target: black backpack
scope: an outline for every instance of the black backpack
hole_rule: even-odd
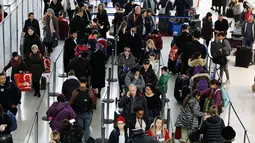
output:
[[[223,49],[227,46],[222,42],[217,42],[213,41],[212,43],[211,41],[211,54],[213,58],[213,62],[216,64],[225,65],[227,61],[226,57],[226,55],[227,57],[226,52],[224,56]]]
[[[89,95],[89,90],[87,89],[86,91],[82,91],[79,89],[75,90],[79,93],[78,94],[76,98],[76,102],[75,111],[81,113],[88,112],[92,110],[93,109],[93,105],[91,97]]]

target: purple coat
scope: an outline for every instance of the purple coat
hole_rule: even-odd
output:
[[[64,102],[54,102],[50,107],[46,113],[47,117],[50,118],[48,117],[53,117],[53,119],[50,123],[50,128],[51,126],[52,130],[56,130],[59,131],[60,129],[61,122],[65,119],[71,120],[69,119],[75,119],[76,115],[75,113],[69,104]]]

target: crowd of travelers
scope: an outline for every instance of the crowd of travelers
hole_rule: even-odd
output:
[[[238,24],[243,23],[241,27],[241,33],[245,40],[245,44],[252,47],[255,37],[253,32],[255,27],[252,8],[247,5],[243,6],[236,0],[229,2],[217,3],[213,2],[212,8],[219,12],[218,19],[213,25],[212,18],[212,13],[208,12],[201,22],[201,28],[191,19],[189,25],[185,24],[180,25],[181,33],[173,38],[167,66],[159,65],[162,58],[161,51],[163,47],[162,35],[165,31],[165,20],[160,17],[158,28],[154,16],[159,10],[159,15],[168,15],[167,11],[176,9],[176,16],[189,16],[185,9],[191,9],[193,4],[190,0],[177,0],[173,3],[167,0],[145,0],[142,7],[133,0],[118,3],[114,1],[115,12],[113,21],[109,20],[108,13],[105,7],[109,1],[101,1],[93,18],[93,6],[88,1],[80,0],[67,0],[66,4],[61,0],[44,0],[45,5],[44,12],[42,34],[38,20],[34,18],[34,13],[30,12],[22,30],[23,44],[19,56],[18,52],[13,52],[10,61],[0,74],[0,98],[0,136],[4,136],[12,142],[11,132],[17,129],[15,117],[18,110],[17,105],[21,103],[21,91],[15,83],[15,73],[32,73],[32,86],[34,90],[34,96],[41,97],[41,81],[42,75],[45,71],[45,59],[49,59],[53,51],[58,45],[59,39],[64,39],[63,55],[64,69],[67,77],[62,86],[62,93],[57,96],[57,101],[50,106],[46,113],[52,132],[50,136],[52,143],[67,143],[96,142],[91,136],[90,128],[94,110],[97,110],[97,99],[101,99],[101,91],[105,86],[106,64],[117,42],[117,71],[120,91],[119,95],[118,106],[123,111],[115,118],[114,127],[108,138],[108,143],[145,143],[170,142],[174,140],[183,143],[200,141],[204,143],[231,143],[234,139],[236,134],[233,128],[225,125],[220,116],[227,104],[224,85],[230,84],[230,80],[227,57],[231,54],[231,42],[226,37],[231,24],[223,16],[228,15],[226,9],[227,3],[234,13],[235,28],[238,28]],[[177,101],[183,105],[175,123],[176,130],[174,136],[170,136],[170,132],[166,128],[162,114],[165,101],[163,100],[168,92],[168,81],[174,74],[178,74],[175,85],[174,94]],[[211,79],[207,69],[206,59],[208,55],[212,56],[213,62],[220,65],[220,72],[219,79]],[[10,79],[5,73],[9,68],[13,68]],[[218,46],[221,51],[208,50]],[[225,71],[227,81],[223,82],[223,75]],[[107,37],[108,31],[114,38]],[[196,137],[203,134],[202,140]],[[206,44],[200,43],[201,37]],[[67,12],[69,20],[64,16]]]

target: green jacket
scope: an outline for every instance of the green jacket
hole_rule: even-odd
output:
[[[168,85],[168,81],[170,77],[170,73],[165,74],[167,75],[161,75],[159,80],[156,86],[157,91],[161,93],[167,93]]]

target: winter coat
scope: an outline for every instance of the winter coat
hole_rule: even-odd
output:
[[[138,16],[135,22],[135,24],[137,27],[137,33],[138,33],[142,36],[146,35],[144,36],[147,36],[151,31],[152,33],[152,29],[150,21],[146,16],[144,19],[145,22],[143,24],[143,20],[141,16]],[[144,26],[146,30],[145,33],[146,34],[143,34],[143,30]]]
[[[136,119],[136,113],[131,113],[128,117],[127,121],[127,125],[129,129],[129,136],[132,137],[133,135],[133,134],[132,130],[137,128],[135,128],[135,127],[137,120],[136,121],[137,117]],[[148,119],[147,117],[146,119],[144,115],[142,119],[144,121],[146,125],[145,130],[146,132],[148,130],[150,126],[149,126],[148,122],[147,118]],[[143,126],[140,128],[145,128]]]
[[[140,74],[142,75],[146,85],[149,83],[150,83],[154,86],[156,86],[156,85],[158,81],[158,79],[154,71],[153,70],[151,65],[150,65],[148,70],[146,72],[143,66],[140,68]]]
[[[0,116],[0,125],[7,125],[4,131],[0,133],[2,134],[0,135],[5,135],[10,134],[10,131],[9,131],[12,126],[12,122],[8,115],[5,113],[3,113],[3,116]]]
[[[218,109],[222,107],[220,107],[221,102],[220,104],[221,100],[221,90],[215,89],[207,88],[209,89],[207,89],[203,91],[201,91],[201,95],[206,96],[212,97],[212,105],[215,105]]]
[[[245,37],[243,38],[249,38],[247,37],[246,37],[247,27],[248,22],[247,21],[245,22],[244,23],[242,27],[242,35]],[[253,21],[252,26],[252,34],[254,40],[255,38],[255,24]]]
[[[0,90],[1,88],[0,93],[0,103],[2,106],[4,110],[4,112],[6,112],[11,109],[12,109],[12,105],[15,105],[16,106],[21,103],[21,92],[19,88],[18,88],[14,82],[10,82],[6,81],[7,82],[3,85],[4,86],[0,85]]]
[[[133,109],[131,109],[131,102],[133,102],[132,97],[130,97],[124,96],[124,98],[123,96],[118,104],[118,107],[121,108],[123,108],[123,115],[125,116],[126,120],[130,114],[133,113]],[[133,97],[135,101],[136,105],[138,105],[144,108],[144,118],[147,119],[148,119],[148,109],[147,102],[145,97],[142,93],[141,91],[137,90],[136,95],[137,96]]]
[[[213,30],[214,32],[213,28],[213,24],[211,20],[208,20],[205,16],[202,21],[203,21],[201,33],[203,39],[208,40],[210,40],[213,36]]]
[[[132,28],[135,24],[136,23],[136,19],[137,19],[139,15],[137,14],[135,14],[134,9],[127,15],[127,25],[128,29]]]
[[[120,25],[124,19],[124,12],[122,11],[116,11],[118,12],[114,13],[114,18],[112,22],[114,26],[114,35],[116,35]]]
[[[206,62],[206,60],[202,58],[198,58],[200,59],[193,59],[195,60],[189,59],[188,62],[189,66],[192,67],[203,66],[201,67],[205,66]]]
[[[59,34],[59,27],[57,18],[54,16],[51,17],[52,19],[55,32],[56,33],[51,33],[50,28],[50,17],[48,16],[46,16],[45,24],[43,28],[43,33],[44,37],[43,42],[48,43],[53,43],[55,38],[57,38]]]
[[[158,4],[157,5],[157,9],[159,9],[160,4],[161,6],[161,8],[165,8],[165,13],[163,14],[171,16],[170,15],[170,10],[173,10],[173,3],[169,0],[160,0]]]
[[[207,73],[199,73],[197,74],[192,76],[190,80],[190,86],[193,92],[196,88],[197,90],[197,83],[200,82],[198,81],[203,79],[207,81],[208,85],[209,88],[210,86],[210,75]]]
[[[78,36],[78,39],[83,39],[85,38],[86,30],[86,25],[83,18],[78,15],[75,15],[70,22],[69,27],[70,27],[70,31],[79,31],[77,32]]]
[[[154,71],[157,77],[159,77],[159,60],[152,60],[154,61],[150,60],[150,65],[151,63],[152,68]]]
[[[207,49],[203,44],[202,45],[199,41],[196,40],[192,41],[193,42],[187,44],[187,46],[183,52],[182,58],[182,62],[188,63],[188,61],[191,57],[192,58],[193,55],[198,52],[201,53],[201,57],[204,59],[206,58],[207,54]]]
[[[218,116],[212,116],[203,121],[203,123],[200,129],[200,133],[203,134],[203,143],[208,143],[212,142],[223,143],[223,139],[221,135],[221,131],[225,126],[224,121]]]
[[[171,75],[169,74],[171,73],[168,73],[164,75],[163,74],[161,75],[158,82],[156,86],[156,90],[161,93],[167,93],[168,87],[168,80],[169,80]]]
[[[70,70],[74,70],[75,74],[75,76],[79,79],[84,76],[84,77],[89,78],[87,77],[91,76],[92,73],[90,65],[88,60],[86,59],[84,59],[80,57],[76,58],[74,58],[69,64],[67,69],[68,73]]]
[[[75,49],[77,45],[72,37],[70,37],[66,39],[64,45],[64,54],[63,58],[64,62],[64,70],[67,74],[68,71],[67,70],[68,65],[70,62],[75,56]]]
[[[52,1],[49,7],[50,8],[54,11],[56,17],[58,18],[61,11],[65,9],[63,7],[61,3],[62,2],[57,2],[55,5]]]
[[[25,33],[27,33],[28,27],[33,27],[34,29],[34,33],[38,36],[40,37],[41,36],[40,33],[40,28],[39,23],[37,19],[33,19],[32,21],[29,19],[28,18],[25,22],[25,24],[22,31]]]
[[[129,47],[133,55],[138,59],[140,59],[141,55],[142,47],[142,40],[141,36],[137,33],[134,34],[134,38],[131,34],[131,32],[128,32],[127,41],[127,47]]]
[[[220,6],[221,2],[219,1],[225,1],[223,0],[212,0],[212,6],[217,6],[215,7]]]
[[[199,73],[206,71],[206,69],[204,68],[206,64],[206,60],[201,58],[200,59],[196,59],[192,60],[191,57],[188,61],[188,66],[190,67],[188,71],[189,76],[192,76]]]
[[[142,91],[143,91],[143,90],[145,87],[145,82],[142,75],[139,76],[138,80],[136,80],[134,76],[131,72],[132,71],[129,71],[126,76],[125,79],[125,84],[126,88],[128,88],[130,84],[134,84],[137,88],[138,89]]]
[[[185,11],[186,9],[190,9],[193,5],[193,1],[191,0],[175,0],[173,7],[176,7],[176,16],[185,16]]]
[[[178,116],[175,125],[176,127],[185,128],[189,130],[197,129],[199,121],[198,122],[198,117],[202,117],[204,113],[200,112],[200,108],[199,101],[194,97],[190,97],[187,102],[188,102],[186,106],[181,109],[181,113]],[[190,94],[189,96],[191,96]]]
[[[106,67],[105,66],[107,59],[107,58],[104,52],[100,50],[98,50],[94,52],[91,56],[90,64],[92,69],[92,75],[91,80],[93,89],[94,88],[101,88],[105,87],[105,76],[106,72],[105,71]]]
[[[146,37],[146,41],[150,39],[152,39],[154,42],[156,49],[158,49],[158,50],[163,48],[163,41],[161,35],[160,34],[156,36],[149,35]]]
[[[149,96],[145,95],[147,103],[149,114],[149,116],[155,118],[155,117],[160,115],[160,112],[162,108],[162,103],[160,98],[158,97],[160,96],[153,94],[155,95]]]
[[[175,42],[178,49],[178,55],[182,54],[184,50],[188,43],[192,42],[193,40],[192,36],[188,33],[187,32],[182,32],[178,37],[177,35],[176,40]]]
[[[35,34],[31,35],[33,36],[27,35],[26,35],[24,39],[24,43],[23,47],[25,48],[23,48],[24,52],[23,50],[24,58],[28,59],[26,58],[28,58],[30,53],[32,52],[31,49],[32,45],[34,45],[34,44],[38,46],[38,50],[39,49],[41,53],[44,53],[45,50],[43,48],[42,43],[40,39],[40,37],[39,37]]]
[[[217,20],[215,23],[214,28],[214,30],[227,32],[227,31],[229,28],[228,21],[225,19],[224,19],[221,21]]]
[[[50,126],[53,131],[55,130],[59,131],[60,129],[61,124],[64,119],[69,119],[67,120],[75,119],[76,116],[75,113],[69,104],[64,102],[54,102],[49,108],[47,112],[46,113],[46,114],[48,118],[52,117],[53,118],[50,122]]]
[[[97,19],[99,24],[102,26],[104,25],[103,29],[102,30],[106,32],[110,29],[110,24],[108,19],[108,15],[106,10],[105,10],[101,13],[97,13],[96,16]]]
[[[66,98],[67,101],[69,101],[71,97],[74,90],[80,87],[80,83],[77,77],[73,76],[68,76],[66,82],[65,80],[62,86],[62,94],[64,94]]]
[[[118,128],[114,128],[111,133],[109,137],[108,143],[119,143],[119,140],[120,132]],[[124,131],[125,135],[125,143],[128,143],[129,138],[128,135],[126,128]]]
[[[164,136],[166,142],[167,141],[170,139],[169,132],[167,129],[164,129],[165,137]],[[151,130],[148,130],[148,136],[152,136],[157,139],[157,135],[155,136],[154,137]],[[154,125],[153,124],[153,126],[154,126]]]
[[[33,53],[32,52],[31,56],[29,56],[28,65],[28,69],[31,74],[32,72],[32,81],[40,81],[42,73],[45,72],[44,61],[43,57],[41,57],[39,52],[35,54]]]
[[[14,74],[20,73],[18,72],[20,71],[24,71],[26,70],[26,66],[24,62],[22,60],[20,55],[18,61],[15,61],[14,58],[11,58],[10,62],[5,66],[3,70],[6,72],[10,67],[12,67],[11,76],[13,82],[14,80]]]
[[[143,4],[143,9],[151,9],[155,15],[156,13],[157,0],[145,0]]]
[[[119,39],[117,45],[118,43],[117,50],[118,55],[119,54],[123,52],[125,47],[129,46],[128,45],[128,36],[129,32],[126,30],[124,34],[121,29],[119,32],[118,30],[118,35]]]
[[[118,65],[119,71],[123,71],[124,66],[125,67],[128,67],[129,70],[136,66],[136,59],[130,52],[130,55],[127,59],[126,57],[123,53],[119,56],[118,61]]]

